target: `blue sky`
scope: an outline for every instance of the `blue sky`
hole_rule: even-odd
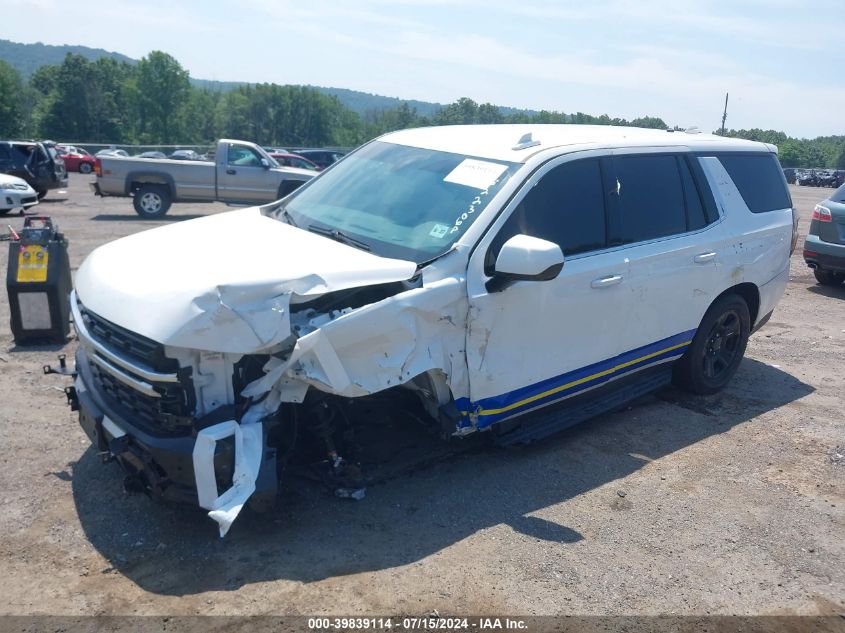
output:
[[[803,137],[845,133],[845,49],[841,46],[845,7],[842,0],[818,0],[805,4],[791,0],[540,1],[482,0],[326,0],[319,2],[276,0],[201,1],[117,0],[71,3],[66,0],[5,0],[0,38],[16,41],[83,45],[117,51],[138,58],[155,49],[169,52],[196,78],[303,84],[348,88],[390,96],[448,103],[462,96],[500,105],[632,118],[643,115],[661,116],[669,124],[712,130],[719,126],[725,92],[730,92],[728,126],[772,128]]]

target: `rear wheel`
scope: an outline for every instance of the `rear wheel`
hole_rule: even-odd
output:
[[[133,205],[136,212],[139,216],[149,219],[154,219],[162,217],[167,213],[171,205],[171,197],[169,192],[165,186],[159,185],[148,184],[142,186],[134,192],[133,201]]]
[[[750,316],[747,304],[741,296],[730,294],[719,299],[708,309],[690,346],[684,355],[676,364],[673,371],[674,382],[680,387],[690,392],[703,395],[716,393],[726,385],[736,371],[743,357],[750,332]]]
[[[825,270],[815,269],[814,271],[814,275],[819,284],[827,286],[836,286],[841,284],[845,279],[845,274]]]
[[[47,195],[47,190],[45,189],[39,189],[41,190],[37,190],[37,197],[40,201],[41,200]]]
[[[84,162],[79,164],[79,172],[83,174],[90,174],[92,171],[92,166],[90,163]]]

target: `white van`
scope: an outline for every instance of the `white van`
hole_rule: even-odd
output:
[[[341,496],[360,496],[361,475],[344,457],[341,423],[351,400],[380,392],[417,395],[433,428],[451,436],[489,430],[500,443],[531,442],[673,381],[697,394],[711,393],[726,385],[741,361],[749,335],[769,318],[787,283],[789,259],[797,235],[795,214],[774,146],[708,135],[606,126],[501,125],[412,129],[388,134],[359,148],[290,196],[269,205],[210,216],[129,236],[95,250],[78,270],[72,304],[78,337],[77,376],[70,398],[95,446],[125,466],[133,486],[163,498],[190,501],[208,509],[223,535],[249,497],[255,505],[274,498],[288,458],[306,438],[318,443]]]

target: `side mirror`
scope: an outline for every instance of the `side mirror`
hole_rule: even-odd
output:
[[[512,282],[521,280],[538,281],[546,281],[556,278],[564,266],[564,256],[560,247],[556,243],[522,234],[512,237],[503,245],[496,260],[494,276],[487,282],[487,292],[495,292],[503,289]]]
[[[261,158],[260,162],[261,166],[265,169],[270,169],[270,165],[269,161],[265,158]]]

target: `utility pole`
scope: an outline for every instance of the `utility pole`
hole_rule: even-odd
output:
[[[727,112],[728,100],[729,93],[726,93],[725,104],[722,119],[721,136],[725,137],[725,124],[727,116]]]

